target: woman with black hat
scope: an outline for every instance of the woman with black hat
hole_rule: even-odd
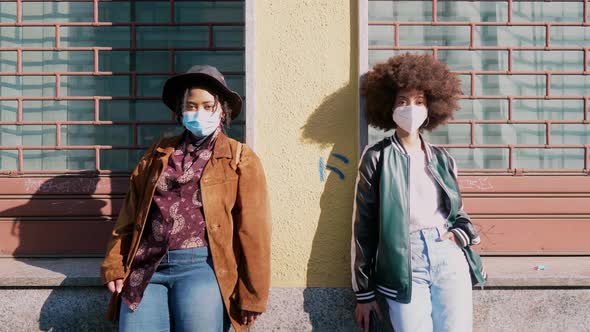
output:
[[[265,176],[259,159],[250,148],[226,136],[223,126],[240,113],[243,104],[239,94],[229,89],[221,73],[212,66],[194,66],[187,73],[170,78],[164,86],[163,101],[175,114],[177,121],[186,128],[182,135],[162,139],[152,146],[140,160],[131,177],[129,190],[112,233],[101,269],[102,279],[112,293],[108,316],[111,320],[119,317],[119,328],[123,331],[210,331],[227,331],[230,323],[237,332],[246,329],[265,311],[270,281],[270,221]]]

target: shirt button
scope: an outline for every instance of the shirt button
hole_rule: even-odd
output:
[[[135,226],[135,230],[140,231],[141,229],[141,224],[140,223],[136,223]]]

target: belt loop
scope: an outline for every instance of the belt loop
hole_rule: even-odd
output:
[[[420,229],[419,232],[420,239],[426,241],[427,237],[426,238],[426,234],[424,230],[425,229]]]

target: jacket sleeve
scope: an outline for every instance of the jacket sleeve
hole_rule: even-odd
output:
[[[128,191],[125,197],[123,205],[120,211],[109,240],[105,257],[101,266],[101,278],[104,285],[111,281],[124,278],[125,274],[124,267],[124,262],[129,250],[129,238],[134,230],[134,216],[136,216],[137,200],[137,190],[135,184],[135,178],[138,168],[137,166],[131,177]]]
[[[373,148],[365,150],[361,158],[356,184],[354,201],[353,214],[351,253],[352,285],[358,303],[366,303],[375,301],[373,273],[378,242],[379,222],[379,179],[380,175],[378,169],[380,150]]]
[[[124,264],[130,249],[132,235],[135,230],[135,224],[137,213],[139,195],[138,188],[142,187],[142,184],[138,184],[138,180],[145,171],[146,159],[152,154],[156,144],[154,144],[143,156],[140,160],[130,176],[129,187],[122,206],[108,242],[105,257],[101,266],[101,277],[103,284],[117,279],[121,279],[125,277],[125,272]]]
[[[265,312],[270,286],[270,272],[271,222],[266,180],[261,162],[254,152],[244,144],[237,170],[239,176],[235,210],[234,214],[235,232],[241,247],[242,256],[239,260],[238,273],[238,296],[240,309],[255,312]]]
[[[456,216],[454,225],[450,230],[460,241],[463,247],[471,246],[472,245],[476,245],[480,243],[480,237],[477,231],[472,223],[470,217],[464,210],[462,205]],[[449,158],[450,162],[450,166],[451,172],[457,183],[458,175],[458,171],[456,163],[454,158],[445,150],[446,153]]]

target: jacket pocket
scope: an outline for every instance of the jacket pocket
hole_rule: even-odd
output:
[[[209,176],[204,176],[201,180],[201,186],[206,187],[212,186],[229,182],[235,181],[239,180],[237,175],[231,176],[224,176],[226,175],[219,176],[215,176],[207,175]]]

